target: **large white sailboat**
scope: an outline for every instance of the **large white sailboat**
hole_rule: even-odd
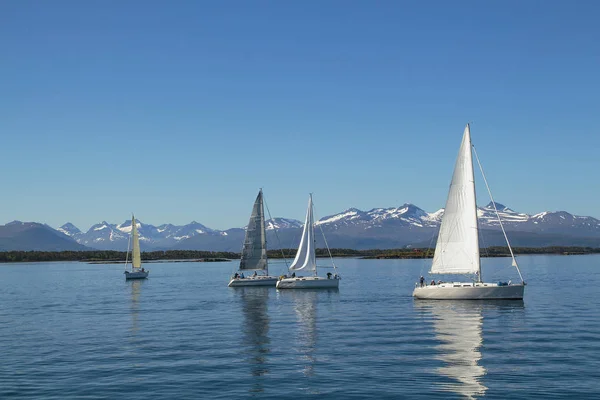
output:
[[[481,299],[523,299],[525,284],[486,180],[478,158],[477,159],[501,228],[512,258],[512,264],[516,269],[522,282],[518,283],[484,283],[482,278],[479,248],[479,229],[478,225],[470,127],[467,123],[459,151],[442,220],[430,273],[435,274],[458,275],[468,275],[472,279],[468,282],[451,282],[427,285],[423,277],[414,289],[413,296],[419,299],[466,299],[470,300]]]
[[[295,258],[289,268],[292,273],[292,277],[282,277],[275,286],[279,289],[302,289],[307,288],[311,289],[322,288],[338,288],[340,278],[336,272],[336,267],[332,258],[332,263],[334,270],[334,274],[328,273],[326,277],[319,277],[317,274],[317,268],[315,248],[314,223],[312,193],[309,197],[308,208],[300,244],[296,254]],[[306,273],[311,274],[308,276],[297,276],[297,273]]]
[[[268,267],[266,233],[264,214],[263,193],[261,189],[257,195],[246,231],[242,251],[239,269],[233,276],[228,285],[229,287],[250,286],[275,286],[278,278],[275,276],[268,276]],[[249,271],[254,271],[253,275],[244,276],[244,270],[248,275]]]
[[[128,247],[128,251],[126,257],[125,272],[124,272],[126,280],[135,279],[144,279],[148,277],[149,271],[145,270],[141,265],[141,258],[139,240],[139,236],[137,228],[137,224],[134,216],[132,216],[132,225],[130,237],[130,241],[129,242],[132,246],[131,250],[132,254],[131,270],[132,271],[128,270],[128,266],[129,244]]]

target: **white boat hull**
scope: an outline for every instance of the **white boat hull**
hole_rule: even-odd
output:
[[[144,279],[148,277],[149,271],[143,271],[145,272],[139,271],[132,272],[126,271],[125,272],[125,276],[126,280],[137,279]]]
[[[325,277],[294,277],[292,278],[284,278],[278,281],[276,287],[278,289],[310,289],[333,288],[339,288],[339,278],[333,278],[329,279]]]
[[[254,277],[250,276],[251,277],[237,278],[231,279],[228,285],[230,287],[256,286],[275,286],[279,277],[267,276],[258,276]]]
[[[522,300],[524,293],[524,285],[520,284],[500,285],[496,283],[463,283],[456,282],[452,283],[444,283],[437,285],[430,285],[414,288],[413,296],[418,299],[445,300]]]

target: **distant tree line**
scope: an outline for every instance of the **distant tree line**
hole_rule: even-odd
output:
[[[104,250],[99,251],[10,251],[0,252],[0,262],[31,262],[54,261],[109,262],[125,262],[127,252]],[[355,257],[385,259],[398,258],[433,258],[434,249],[428,248],[379,249],[367,250],[341,249],[335,248],[330,250],[332,257]],[[185,250],[170,250],[166,251],[141,252],[142,261],[173,260],[215,260],[240,259],[240,253]],[[554,246],[541,248],[533,247],[517,247],[512,249],[515,254],[546,254],[569,255],[594,254],[600,253],[600,248],[568,246],[570,247]],[[508,248],[500,246],[479,249],[482,257],[502,257],[510,255]],[[296,249],[268,250],[268,257],[275,259],[284,257],[289,258],[295,257]],[[324,248],[316,249],[316,257],[329,257],[329,251]]]
[[[127,253],[125,252],[105,250],[106,251],[60,251],[56,252],[46,251],[14,251],[0,252],[0,262],[27,262],[50,261],[71,261],[94,262],[125,262]],[[206,260],[239,258],[240,254],[229,252],[195,251],[187,250],[169,250],[165,251],[142,252],[141,257],[143,261],[167,260],[180,260],[201,259]],[[131,254],[129,258],[131,261]]]
[[[517,247],[513,248],[514,255],[539,254],[573,255],[594,254],[600,253],[600,248],[569,246],[552,246],[548,247]],[[432,258],[434,254],[434,248],[416,248],[412,249],[369,250],[365,251],[363,257],[368,258]],[[507,257],[511,255],[508,247],[502,246],[492,246],[485,248],[480,248],[480,255],[483,257]]]

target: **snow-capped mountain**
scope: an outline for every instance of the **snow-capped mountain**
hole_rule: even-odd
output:
[[[520,223],[526,222],[532,217],[526,214],[516,212],[500,203],[496,202],[496,209],[504,225],[510,225],[514,223]],[[494,209],[494,203],[492,201],[484,207],[478,207],[478,211],[477,213],[480,225],[487,226],[499,226],[498,217]]]
[[[322,218],[316,224],[334,230],[350,226],[361,226],[365,229],[371,229],[386,223],[391,224],[425,228],[438,228],[444,213],[444,209],[429,213],[414,205],[408,203],[398,207],[373,209],[369,211],[363,211],[353,208],[344,211],[340,213]],[[532,215],[517,212],[502,204],[496,202],[496,208],[504,226],[513,230],[551,232],[570,230],[594,232],[600,235],[600,221],[592,217],[575,216],[564,211],[548,212]],[[484,207],[478,207],[477,213],[480,227],[490,229],[499,228],[499,221],[493,203],[491,202]]]
[[[82,232],[75,226],[72,223],[68,222],[63,225],[56,230],[70,237],[75,237],[82,234]]]
[[[128,234],[118,229],[116,224],[111,224],[105,221],[101,222],[101,223],[93,225],[85,234],[81,234],[73,237],[77,242],[86,246],[102,250],[107,250],[126,249],[127,247]],[[106,243],[118,243],[122,246],[105,246]]]
[[[317,245],[322,246],[320,230],[325,232],[330,247],[363,249],[372,248],[397,248],[407,246],[427,246],[434,243],[444,210],[442,209],[429,213],[415,205],[407,203],[398,207],[376,208],[367,211],[351,208],[336,214],[324,217],[316,222],[318,226]],[[576,216],[564,211],[544,212],[532,215],[517,212],[497,202],[496,207],[511,241],[516,246],[577,245],[600,247],[600,221],[592,217]],[[240,251],[245,228],[232,228],[224,231],[212,229],[195,221],[185,225],[164,224],[157,226],[146,224],[137,220],[143,251],[175,249]],[[55,230],[42,224],[14,222],[3,226],[5,237],[0,236],[0,247],[22,249],[26,245],[16,245],[13,236],[24,230],[38,231],[44,226],[66,241],[100,250],[126,250],[131,228],[131,221],[127,220],[120,224],[112,224],[104,221],[91,227],[87,232],[82,232],[70,222]],[[272,249],[295,247],[303,224],[300,220],[282,218],[274,218],[266,222],[268,247]],[[483,233],[488,232],[491,238],[484,238],[483,245],[503,245],[503,239],[499,231],[499,224],[492,202],[478,209],[479,225]],[[35,248],[42,248],[36,244]]]
[[[56,230],[45,224],[30,222],[13,221],[4,225],[0,225],[0,251],[58,251],[69,250],[73,251],[90,250],[88,249],[60,231]]]
[[[435,233],[439,228],[444,209],[429,213],[413,204],[407,203],[398,207],[376,208],[367,211],[351,208],[336,214],[323,217],[315,223],[327,233],[329,245],[335,247],[370,248],[401,247],[409,245],[428,243],[435,239]],[[245,228],[234,228],[222,231],[212,229],[195,221],[183,226],[168,224],[154,226],[137,221],[143,247],[148,250],[176,248],[185,249],[220,250],[239,251]],[[577,238],[600,238],[600,221],[594,218],[575,216],[563,211],[555,212],[546,212],[533,215],[518,212],[500,203],[495,204],[506,231],[537,234],[536,239],[543,244],[540,234],[564,235]],[[80,244],[99,249],[115,249],[120,250],[126,248],[132,222],[128,220],[118,225],[110,224],[104,221],[91,227],[85,234],[71,224],[65,224],[59,230],[73,238]],[[303,223],[294,219],[274,218],[266,222],[269,248],[286,247],[293,247]],[[492,202],[477,210],[481,230],[499,230],[499,223]],[[486,245],[495,244],[487,240]],[[274,235],[274,230],[278,231],[278,236]],[[552,243],[557,242],[554,235]]]
[[[413,225],[419,227],[435,227],[439,225],[439,217],[436,213],[430,214],[415,205],[407,203],[399,207],[385,208],[377,208],[366,211],[362,211],[355,208],[351,208],[338,214],[325,217],[316,222],[316,225],[321,225],[330,229],[338,229],[348,226],[363,226],[367,229],[380,226],[383,224],[392,222],[407,225]]]
[[[131,230],[131,220],[126,220],[120,224],[111,224],[105,221],[98,224],[93,225],[87,232],[83,233],[72,224],[68,223],[60,227],[59,230],[76,240],[79,243],[94,248],[104,250],[123,250],[127,248],[129,237]],[[135,220],[142,245],[146,250],[166,249],[181,241],[200,234],[219,234],[218,232],[194,221],[189,224],[182,226],[178,226],[171,224],[164,224],[157,227],[153,225],[143,223],[139,220]]]
[[[273,218],[265,221],[266,230],[271,230],[278,229],[276,230],[285,229],[289,229],[300,228],[303,226],[303,222],[294,219],[278,218]]]

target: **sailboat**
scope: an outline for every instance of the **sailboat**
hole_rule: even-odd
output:
[[[470,127],[467,123],[463,136],[456,163],[442,220],[430,273],[435,274],[468,275],[472,278],[469,282],[453,282],[427,285],[422,277],[414,289],[413,296],[419,299],[436,299],[440,300],[453,299],[477,300],[482,299],[523,299],[525,284],[512,249],[509,242],[478,157],[475,151],[475,155],[512,258],[512,264],[516,269],[521,279],[520,283],[501,282],[491,283],[484,283],[482,278],[479,248],[479,233],[473,165],[473,147],[471,143]]]
[[[278,278],[275,276],[268,276],[268,265],[266,239],[266,232],[264,214],[263,193],[261,188],[254,203],[254,204],[248,225],[246,230],[239,267],[239,271],[234,274],[228,285],[229,287],[248,286],[275,286]],[[254,271],[254,275],[244,276],[243,271]],[[264,274],[259,274],[258,271],[264,271]]]
[[[314,229],[313,208],[312,193],[309,197],[308,208],[299,247],[296,254],[295,258],[289,268],[292,273],[292,277],[282,277],[276,284],[276,289],[297,289],[308,288],[312,289],[319,288],[338,288],[340,277],[336,274],[328,273],[326,277],[321,277],[317,276],[317,268],[315,248]],[[296,272],[312,272],[312,276],[296,276]],[[334,272],[337,270],[332,258]]]
[[[141,260],[139,240],[139,235],[137,229],[137,224],[134,216],[132,214],[132,225],[130,238],[130,242],[132,245],[132,255],[131,272],[127,268],[128,264],[129,246],[128,247],[128,251],[126,257],[125,272],[124,272],[126,280],[135,279],[144,279],[148,277],[149,271],[148,271],[141,267]]]

